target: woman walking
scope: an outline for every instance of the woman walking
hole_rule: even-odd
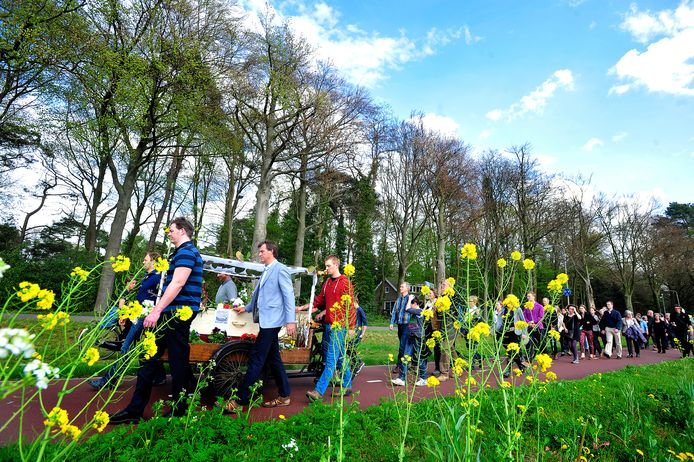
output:
[[[643,343],[642,339],[645,340],[641,332],[641,329],[638,322],[633,316],[632,311],[626,309],[623,327],[626,339],[628,351],[628,358],[640,357],[640,344]]]
[[[582,349],[581,358],[585,358],[586,348],[585,350],[586,340],[588,343],[589,359],[593,359],[595,356],[595,351],[593,327],[597,325],[599,321],[595,315],[586,311],[585,305],[581,305],[579,309],[579,313],[581,317],[581,328],[580,341]]]
[[[666,325],[664,321],[661,317],[661,313],[655,313],[654,317],[653,328],[653,335],[655,344],[657,348],[658,353],[666,354]]]
[[[579,359],[578,355],[577,344],[581,338],[581,316],[578,314],[574,305],[568,305],[568,314],[564,318],[564,324],[567,330],[567,337],[569,342],[569,346],[573,356],[572,364],[579,364]]]

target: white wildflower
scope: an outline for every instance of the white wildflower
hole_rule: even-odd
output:
[[[24,329],[6,328],[0,328],[0,358],[4,359],[11,355],[22,356],[25,358],[30,358],[35,352],[34,346],[32,340],[35,336]]]
[[[52,367],[38,359],[34,359],[24,367],[24,371],[25,377],[33,377],[36,381],[35,386],[39,389],[46,389],[48,385],[48,381],[52,378],[59,378],[59,368],[55,367]]]
[[[5,271],[11,268],[10,266],[6,264],[2,258],[0,258],[0,278],[2,278]]]

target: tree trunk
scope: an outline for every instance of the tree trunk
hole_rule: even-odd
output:
[[[294,255],[294,266],[303,266],[303,257],[305,241],[306,227],[307,190],[306,183],[306,172],[308,160],[308,156],[304,153],[301,158],[300,184],[298,193],[297,208],[297,230]],[[295,294],[299,294],[301,290],[301,278],[296,278],[294,285]]]
[[[440,285],[446,278],[446,264],[445,260],[446,240],[447,236],[445,218],[445,213],[443,209],[443,204],[439,204],[436,218],[438,225],[437,247],[436,278],[436,287],[440,287]]]
[[[85,249],[90,252],[95,251],[98,231],[98,208],[102,201],[103,193],[103,186],[107,168],[107,161],[105,156],[103,156],[99,159],[98,174],[97,181],[95,186],[92,200],[92,204],[89,211],[89,219],[85,235]]]
[[[259,253],[257,251],[259,243],[266,239],[267,233],[267,225],[269,213],[269,204],[271,193],[269,175],[262,175],[256,193],[256,205],[255,222],[251,252],[254,258]]]
[[[106,262],[102,269],[95,306],[96,311],[99,315],[105,313],[108,308],[112,290],[115,278],[115,274],[108,260],[111,256],[117,256],[120,252],[120,247],[130,205],[131,200],[137,177],[137,168],[130,167],[125,176],[122,186],[119,191],[119,197],[106,248],[105,258]],[[131,161],[130,166],[137,163]]]

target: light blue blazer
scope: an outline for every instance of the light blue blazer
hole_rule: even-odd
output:
[[[252,294],[251,300],[245,308],[246,312],[253,312],[254,322],[259,322],[261,328],[272,328],[281,327],[287,324],[296,322],[294,290],[288,268],[280,262],[276,261],[266,269],[264,275]]]

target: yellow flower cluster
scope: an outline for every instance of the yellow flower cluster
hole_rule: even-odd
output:
[[[56,313],[49,313],[45,315],[37,315],[37,320],[42,323],[42,327],[46,330],[50,330],[55,329],[56,325],[65,326],[69,321],[69,315],[65,312],[59,311]]]
[[[451,299],[445,296],[441,296],[436,298],[435,306],[438,312],[445,312],[450,310],[451,304]]]
[[[456,292],[455,291],[452,287],[448,287],[443,291],[443,295],[449,297],[449,298],[454,296]]]
[[[516,353],[520,351],[520,348],[518,344],[514,342],[510,342],[506,348],[506,351],[510,353],[516,352]]]
[[[471,329],[468,333],[468,338],[476,342],[480,341],[481,336],[490,336],[491,332],[489,325],[483,322],[480,322]]]
[[[557,275],[556,280],[558,280],[561,284],[565,284],[567,283],[569,279],[568,275],[564,273],[561,273]]]
[[[440,341],[442,338],[442,333],[438,330],[436,330],[432,332],[432,337],[435,339]]]
[[[334,321],[331,325],[331,329],[334,330],[339,330],[343,327],[341,323],[337,321]]]
[[[456,319],[453,323],[454,328],[457,330],[459,330],[462,326],[461,322],[457,320]]]
[[[119,272],[125,272],[129,270],[130,266],[130,258],[122,255],[119,255],[116,257],[111,256],[109,259],[112,263],[112,267],[114,272],[118,273]]]
[[[544,306],[544,313],[547,314],[551,314],[555,312],[555,307],[552,305],[549,304]]]
[[[507,266],[507,262],[505,259],[501,258],[497,260],[497,266],[500,268],[504,268]]]
[[[54,303],[55,299],[55,295],[53,291],[46,289],[41,289],[37,295],[37,299],[38,299],[36,304],[37,308],[47,310],[51,309]]]
[[[351,307],[352,303],[352,297],[348,294],[343,294],[341,298],[341,302],[344,307]]]
[[[552,381],[556,380],[557,378],[557,374],[551,371],[547,371],[549,372],[546,372],[546,376],[547,380]]]
[[[433,376],[429,376],[427,380],[427,387],[432,388],[434,388],[440,385],[440,382],[435,376],[431,375]]]
[[[37,297],[41,289],[38,284],[30,283],[26,281],[22,281],[19,285],[20,290],[16,294],[21,300],[21,301],[25,303],[32,299]]]
[[[82,280],[82,281],[86,281],[89,274],[89,272],[83,269],[79,266],[78,266],[74,268],[70,274],[70,277],[78,278]]]
[[[149,359],[154,356],[157,352],[156,338],[153,333],[148,331],[149,332],[145,332],[145,336],[142,342],[143,347],[144,351],[144,355],[145,359]]]
[[[517,321],[514,326],[515,329],[518,330],[523,330],[528,328],[528,323],[524,321]]]
[[[180,308],[176,309],[175,316],[181,320],[182,321],[186,321],[190,319],[193,315],[193,312],[190,306],[183,306]]]
[[[510,294],[506,296],[502,302],[502,305],[507,307],[511,310],[513,310],[517,309],[520,305],[520,300],[515,295],[511,294]]]
[[[109,416],[106,412],[102,411],[97,411],[94,416],[93,421],[92,428],[96,429],[100,434],[108,424],[110,420]]]
[[[409,355],[405,355],[401,358],[401,362],[404,364],[408,364],[412,361],[412,357]]]
[[[464,381],[464,385],[475,386],[477,385],[476,379],[473,377],[471,376],[465,379],[467,380]]]
[[[426,345],[429,349],[433,349],[435,347],[436,343],[436,342],[433,338],[429,338],[425,343]]]
[[[155,272],[156,271],[162,273],[167,272],[170,266],[168,260],[164,258],[160,257],[160,259],[159,257],[154,265]]]
[[[343,271],[345,275],[345,276],[350,277],[354,275],[355,273],[355,268],[352,264],[348,263],[349,264],[346,264]]]
[[[43,422],[45,426],[49,428],[56,427],[60,427],[68,424],[69,420],[67,411],[58,407],[54,407],[49,413],[46,420]]]
[[[433,317],[434,315],[434,311],[430,309],[424,309],[421,314],[426,321],[430,321]]]
[[[81,361],[87,363],[88,367],[93,365],[98,361],[100,357],[99,352],[97,348],[91,347],[86,351],[85,355],[82,359]]]
[[[506,381],[502,381],[501,386],[501,387],[506,389],[511,387],[513,385],[510,382]]]
[[[527,309],[533,309],[534,307],[534,302],[532,301],[526,301],[523,306]]]
[[[81,435],[81,431],[77,426],[73,425],[63,425],[60,429],[61,433],[65,434],[73,439],[73,441],[77,441],[78,440],[80,435]]]
[[[423,285],[420,290],[421,294],[425,296],[429,294],[431,290],[429,286],[425,285]]]
[[[141,316],[143,308],[141,304],[136,300],[131,302],[118,308],[117,313],[120,320],[130,319],[130,321],[134,321]]]
[[[448,286],[453,287],[455,286],[456,280],[452,277],[450,277],[446,279],[446,284],[447,282]]]
[[[550,334],[548,335],[554,339],[554,340],[559,341],[561,337],[560,333],[554,329],[551,329],[548,334]]]
[[[477,258],[477,252],[476,245],[471,243],[466,243],[461,250],[461,259],[476,260]]]
[[[563,285],[567,283],[569,279],[565,273],[559,273],[556,278],[548,283],[548,289],[552,292],[558,292],[562,291]]]
[[[535,268],[535,263],[533,260],[529,259],[524,259],[523,262],[523,267],[527,270],[529,271]]]
[[[552,362],[552,358],[547,354],[543,353],[536,356],[536,361],[537,363],[540,367],[542,372],[548,371],[546,370],[550,368],[551,368]]]
[[[389,362],[394,362],[394,356],[393,354],[389,354],[388,357]]]
[[[515,251],[511,253],[511,256],[512,260],[516,261],[520,261],[521,257],[521,253],[519,251]]]

